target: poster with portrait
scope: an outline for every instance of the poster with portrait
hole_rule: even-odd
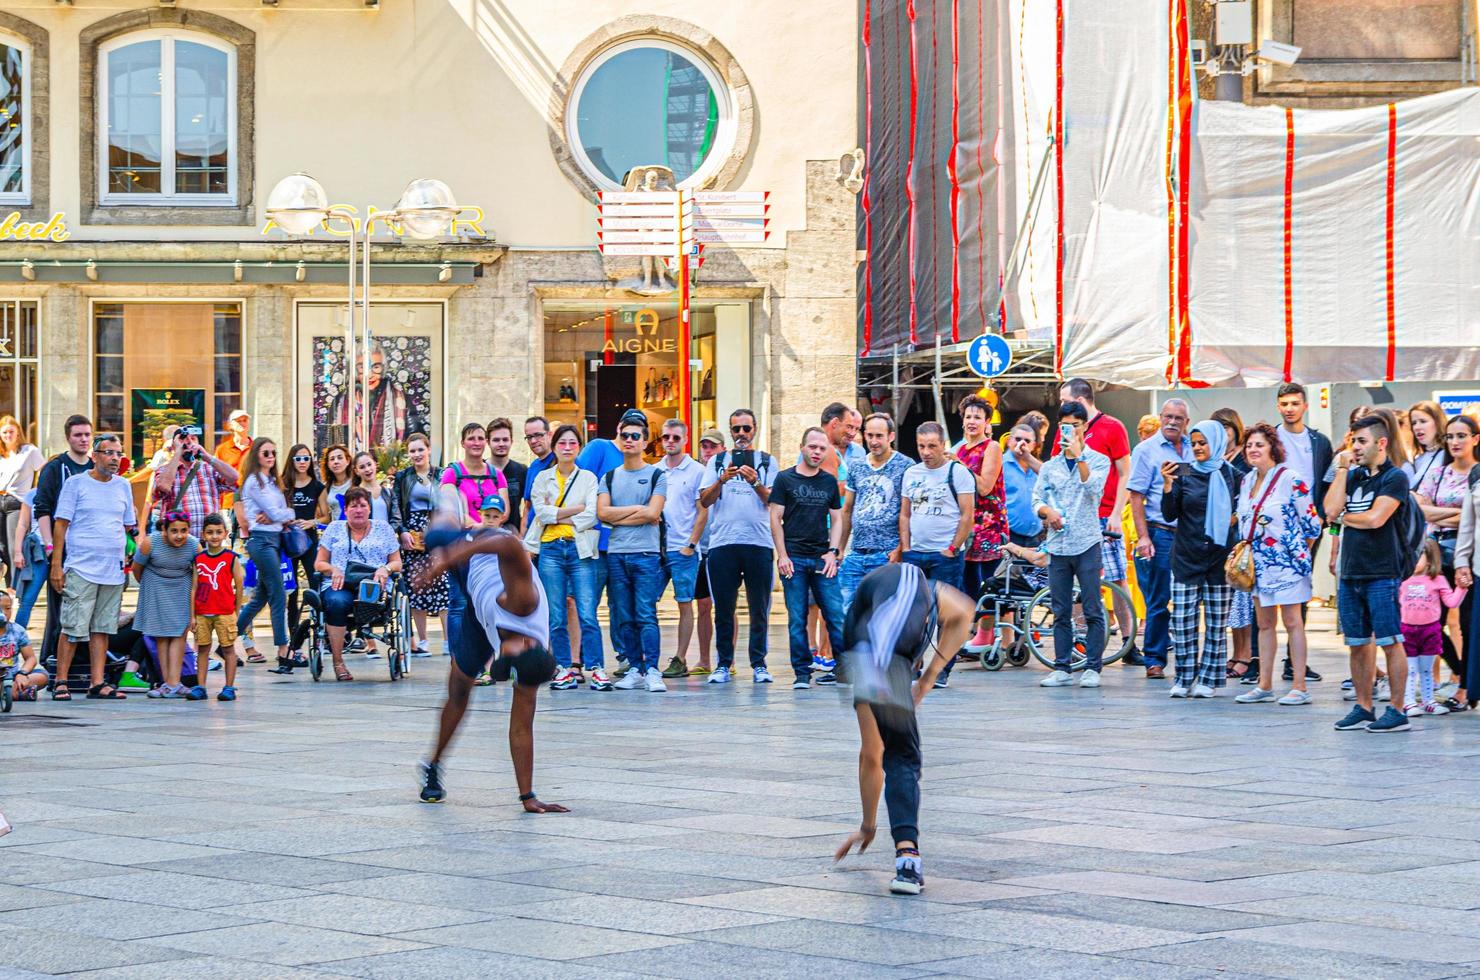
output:
[[[192,424],[205,428],[206,393],[204,389],[192,389],[132,388],[131,393],[130,420],[130,457],[134,466],[141,466],[163,447],[162,433],[166,426]]]
[[[375,304],[373,308],[368,387],[358,383],[363,367],[361,348],[357,343],[347,355],[343,322],[344,308],[303,303],[299,308],[299,429],[304,429],[317,454],[336,442],[354,445],[356,428],[362,415],[368,424],[370,446],[383,448],[401,445],[411,432],[422,431],[437,436],[440,427],[441,345],[442,310],[439,304]]]
[[[369,387],[368,398],[359,380],[365,363],[357,350],[355,364],[347,366],[344,337],[313,337],[312,360],[314,374],[313,427],[316,448],[349,441],[350,429],[363,414],[368,422],[368,442],[375,447],[402,443],[411,432],[424,431],[430,408],[431,340],[423,336],[376,336],[369,353]],[[355,379],[353,385],[346,383],[347,378]]]

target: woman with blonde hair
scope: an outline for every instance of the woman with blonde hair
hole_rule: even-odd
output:
[[[1441,464],[1444,451],[1444,438],[1449,420],[1440,406],[1434,401],[1418,401],[1408,409],[1409,426],[1413,442],[1414,457],[1402,468],[1408,477],[1411,488],[1415,489],[1421,485],[1432,470]]]
[[[39,449],[25,442],[25,429],[14,416],[7,414],[0,417],[0,512],[4,517],[3,540],[4,558],[7,568],[7,576],[11,576],[14,563],[12,559],[17,543],[16,532],[19,525],[22,501],[21,496],[33,487],[38,472],[46,461]]]

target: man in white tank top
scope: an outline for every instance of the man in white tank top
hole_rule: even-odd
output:
[[[538,689],[555,675],[555,661],[548,649],[549,625],[546,595],[518,536],[503,530],[492,528],[467,532],[446,546],[434,550],[422,573],[429,581],[446,572],[458,577],[467,597],[468,609],[477,623],[467,622],[459,632],[448,677],[448,696],[442,708],[437,741],[431,757],[420,765],[422,802],[439,803],[446,797],[441,781],[441,762],[466,712],[477,676],[487,667],[496,680],[514,680],[509,737],[511,756],[524,809],[533,813],[569,812],[565,806],[540,802],[532,788],[534,748],[533,722]]]

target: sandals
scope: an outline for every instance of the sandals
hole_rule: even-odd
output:
[[[260,664],[266,662],[266,658],[259,652],[254,649],[246,658],[246,662],[250,664]],[[280,660],[284,658],[279,658]]]
[[[128,696],[123,693],[113,684],[105,683],[90,687],[86,695],[86,699],[123,700]]]
[[[353,681],[354,679],[352,675],[346,666],[342,664],[335,664],[334,667],[335,678],[337,682]]]
[[[1250,670],[1250,664],[1246,661],[1232,661],[1228,663],[1227,672],[1229,678],[1240,680],[1247,676]]]
[[[58,681],[54,683],[51,694],[53,701],[70,701],[72,697],[66,681]]]

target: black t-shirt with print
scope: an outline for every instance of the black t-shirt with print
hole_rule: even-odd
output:
[[[809,478],[801,475],[794,468],[781,471],[776,477],[769,498],[770,502],[783,507],[783,540],[791,557],[820,558],[829,549],[829,511],[842,507],[837,478],[823,471]]]
[[[301,520],[314,520],[319,499],[323,492],[325,486],[315,477],[302,487],[294,487],[289,494],[289,503],[293,507],[296,519]]]
[[[1390,497],[1399,502],[1399,507],[1380,528],[1364,529],[1343,525],[1340,542],[1341,577],[1348,580],[1403,579],[1412,574],[1412,568],[1406,567],[1401,506],[1409,499],[1409,486],[1407,476],[1390,462],[1386,462],[1373,474],[1364,466],[1353,466],[1347,472],[1346,514],[1366,513],[1381,497]]]

